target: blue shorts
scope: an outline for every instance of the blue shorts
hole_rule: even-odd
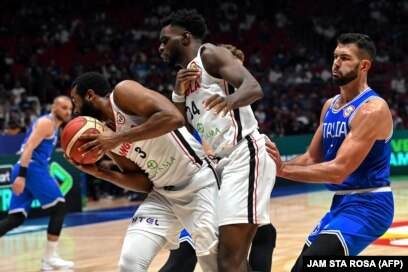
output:
[[[392,192],[372,192],[370,193],[360,193],[340,195],[334,195],[332,205],[330,211],[322,219],[312,232],[308,238],[306,244],[310,246],[319,234],[332,234],[337,236],[342,244],[345,251],[345,256],[356,256],[369,245],[384,234],[388,229],[392,222],[394,214],[394,204]]]
[[[187,242],[191,244],[190,245],[194,248],[194,245],[193,244],[191,235],[188,233],[186,229],[183,229],[180,234],[179,239],[179,243],[183,242]]]
[[[48,167],[35,161],[31,161],[28,167],[25,187],[23,192],[17,196],[13,193],[11,197],[9,213],[23,212],[26,218],[30,210],[31,204],[34,199],[38,199],[43,209],[54,206],[58,201],[64,202],[65,200],[60,189],[58,182],[50,175]],[[19,172],[20,164],[18,163],[14,165],[12,173],[12,181],[14,182]]]

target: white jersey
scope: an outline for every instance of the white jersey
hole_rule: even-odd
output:
[[[205,155],[200,144],[188,131],[185,127],[158,137],[146,140],[128,143],[123,143],[111,151],[121,156],[125,157],[134,162],[143,170],[144,170],[154,185],[159,188],[170,187],[170,188],[183,186],[201,169]],[[124,131],[141,124],[146,121],[143,117],[127,114],[120,110],[113,100],[113,91],[109,98],[113,110],[115,121],[116,132]]]
[[[236,91],[236,89],[223,79],[216,78],[207,73],[202,63],[201,56],[201,52],[205,45],[202,45],[199,49],[196,57],[188,64],[187,68],[197,68],[201,70],[201,76],[196,80],[190,82],[190,86],[186,92],[186,111],[188,120],[198,132],[203,140],[209,144],[216,155],[221,157],[227,153],[243,139],[248,135],[255,131],[258,127],[257,121],[250,106],[241,107],[237,109],[232,110],[224,117],[220,114],[217,116],[214,115],[214,110],[207,111],[202,105],[204,101],[216,94],[224,97]]]

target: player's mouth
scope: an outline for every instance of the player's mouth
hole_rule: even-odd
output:
[[[165,63],[169,62],[169,57],[165,54],[160,54],[160,55],[164,62],[167,62]]]
[[[341,73],[339,71],[335,70],[332,71],[332,75],[333,77],[337,77],[341,76]]]

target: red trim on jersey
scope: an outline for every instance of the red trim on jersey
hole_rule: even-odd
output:
[[[179,146],[187,156],[194,165],[198,168],[202,167],[191,157],[191,156],[186,150],[183,145],[179,142],[178,138],[174,135],[174,132],[172,132],[170,133],[175,140]]]

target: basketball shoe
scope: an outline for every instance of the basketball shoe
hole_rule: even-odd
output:
[[[41,264],[41,271],[49,271],[61,269],[70,269],[74,267],[74,262],[70,261],[63,260],[58,254],[54,254],[52,257],[44,258],[42,259]]]

